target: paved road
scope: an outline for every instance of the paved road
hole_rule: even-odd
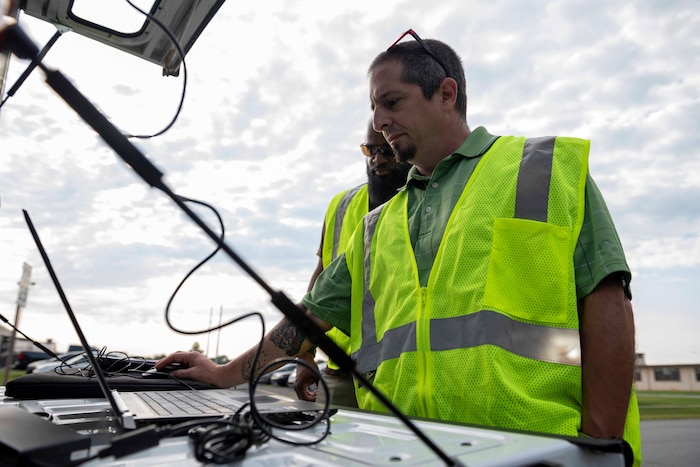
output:
[[[700,465],[700,419],[687,419],[685,420],[673,420],[641,421],[641,427],[643,467],[680,467]]]

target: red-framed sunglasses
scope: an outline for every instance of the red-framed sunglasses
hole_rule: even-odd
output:
[[[438,64],[442,67],[444,71],[446,76],[449,77],[450,75],[447,67],[444,63],[430,48],[420,37],[413,29],[409,29],[400,36],[392,45],[387,48],[387,51],[397,45],[405,36],[409,35],[413,37],[425,51],[427,53],[434,59],[438,62]]]

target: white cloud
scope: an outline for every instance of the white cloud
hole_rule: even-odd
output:
[[[690,329],[696,329],[698,290],[688,281],[699,274],[700,182],[697,123],[700,119],[700,76],[698,30],[700,15],[693,0],[631,3],[620,0],[521,3],[499,0],[486,3],[449,1],[428,6],[417,0],[377,4],[363,0],[347,5],[271,1],[251,5],[226,1],[187,56],[188,85],[182,113],[171,130],[158,138],[133,141],[165,175],[164,179],[177,193],[214,204],[224,219],[229,245],[276,288],[284,288],[295,301],[303,293],[313,268],[323,215],[330,196],[365,179],[365,162],[358,150],[369,114],[366,72],[370,60],[410,26],[424,37],[436,37],[452,45],[462,56],[467,72],[470,125],[483,125],[496,134],[565,134],[592,139],[591,171],[607,200],[632,267],[639,342],[649,361],[684,359],[692,349]],[[55,337],[61,350],[75,339],[21,218],[20,208],[29,209],[94,343],[148,355],[191,346],[192,336],[178,336],[166,329],[162,314],[167,298],[181,278],[214,247],[163,194],[145,185],[47,86],[37,70],[0,111],[0,300],[12,311],[22,261],[34,265],[36,282],[23,315],[22,330],[37,338]],[[162,77],[160,67],[67,32],[46,56],[47,66],[58,68],[124,132],[146,134],[161,130],[176,112],[183,77]],[[279,315],[264,292],[230,261],[219,255],[194,275],[180,298],[176,317],[194,328],[207,326],[210,310],[264,310],[271,324]],[[233,326],[221,333],[221,344],[231,356],[254,342],[254,324]],[[25,15],[20,20],[40,45],[53,34],[53,27]],[[12,84],[27,63],[13,59],[7,81]],[[216,218],[203,207],[194,208],[216,230]],[[670,316],[662,333],[654,321],[660,316]]]

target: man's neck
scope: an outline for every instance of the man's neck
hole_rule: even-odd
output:
[[[440,149],[435,151],[433,155],[424,158],[425,160],[420,163],[415,163],[416,168],[421,175],[431,177],[435,168],[439,163],[457,150],[464,141],[472,132],[466,122],[461,121],[461,124],[453,131],[447,131]]]

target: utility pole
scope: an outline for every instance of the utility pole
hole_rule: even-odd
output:
[[[219,352],[219,343],[221,330],[221,326],[223,309],[223,305],[220,305],[219,321],[217,335],[216,348],[216,350],[215,359],[216,357],[218,362]]]
[[[208,328],[209,330],[207,333],[207,340],[205,356],[209,357],[209,349],[211,333],[211,327],[213,311],[213,307],[210,307],[210,311],[209,324]]]
[[[14,347],[16,336],[16,332],[15,328],[19,327],[21,309],[25,307],[28,294],[29,286],[34,284],[31,281],[31,276],[32,268],[26,261],[23,265],[23,270],[21,278],[18,283],[19,287],[19,291],[16,305],[16,309],[14,321],[14,326],[7,347],[7,354],[5,366],[4,385],[8,382],[10,370],[13,363],[14,351]]]

